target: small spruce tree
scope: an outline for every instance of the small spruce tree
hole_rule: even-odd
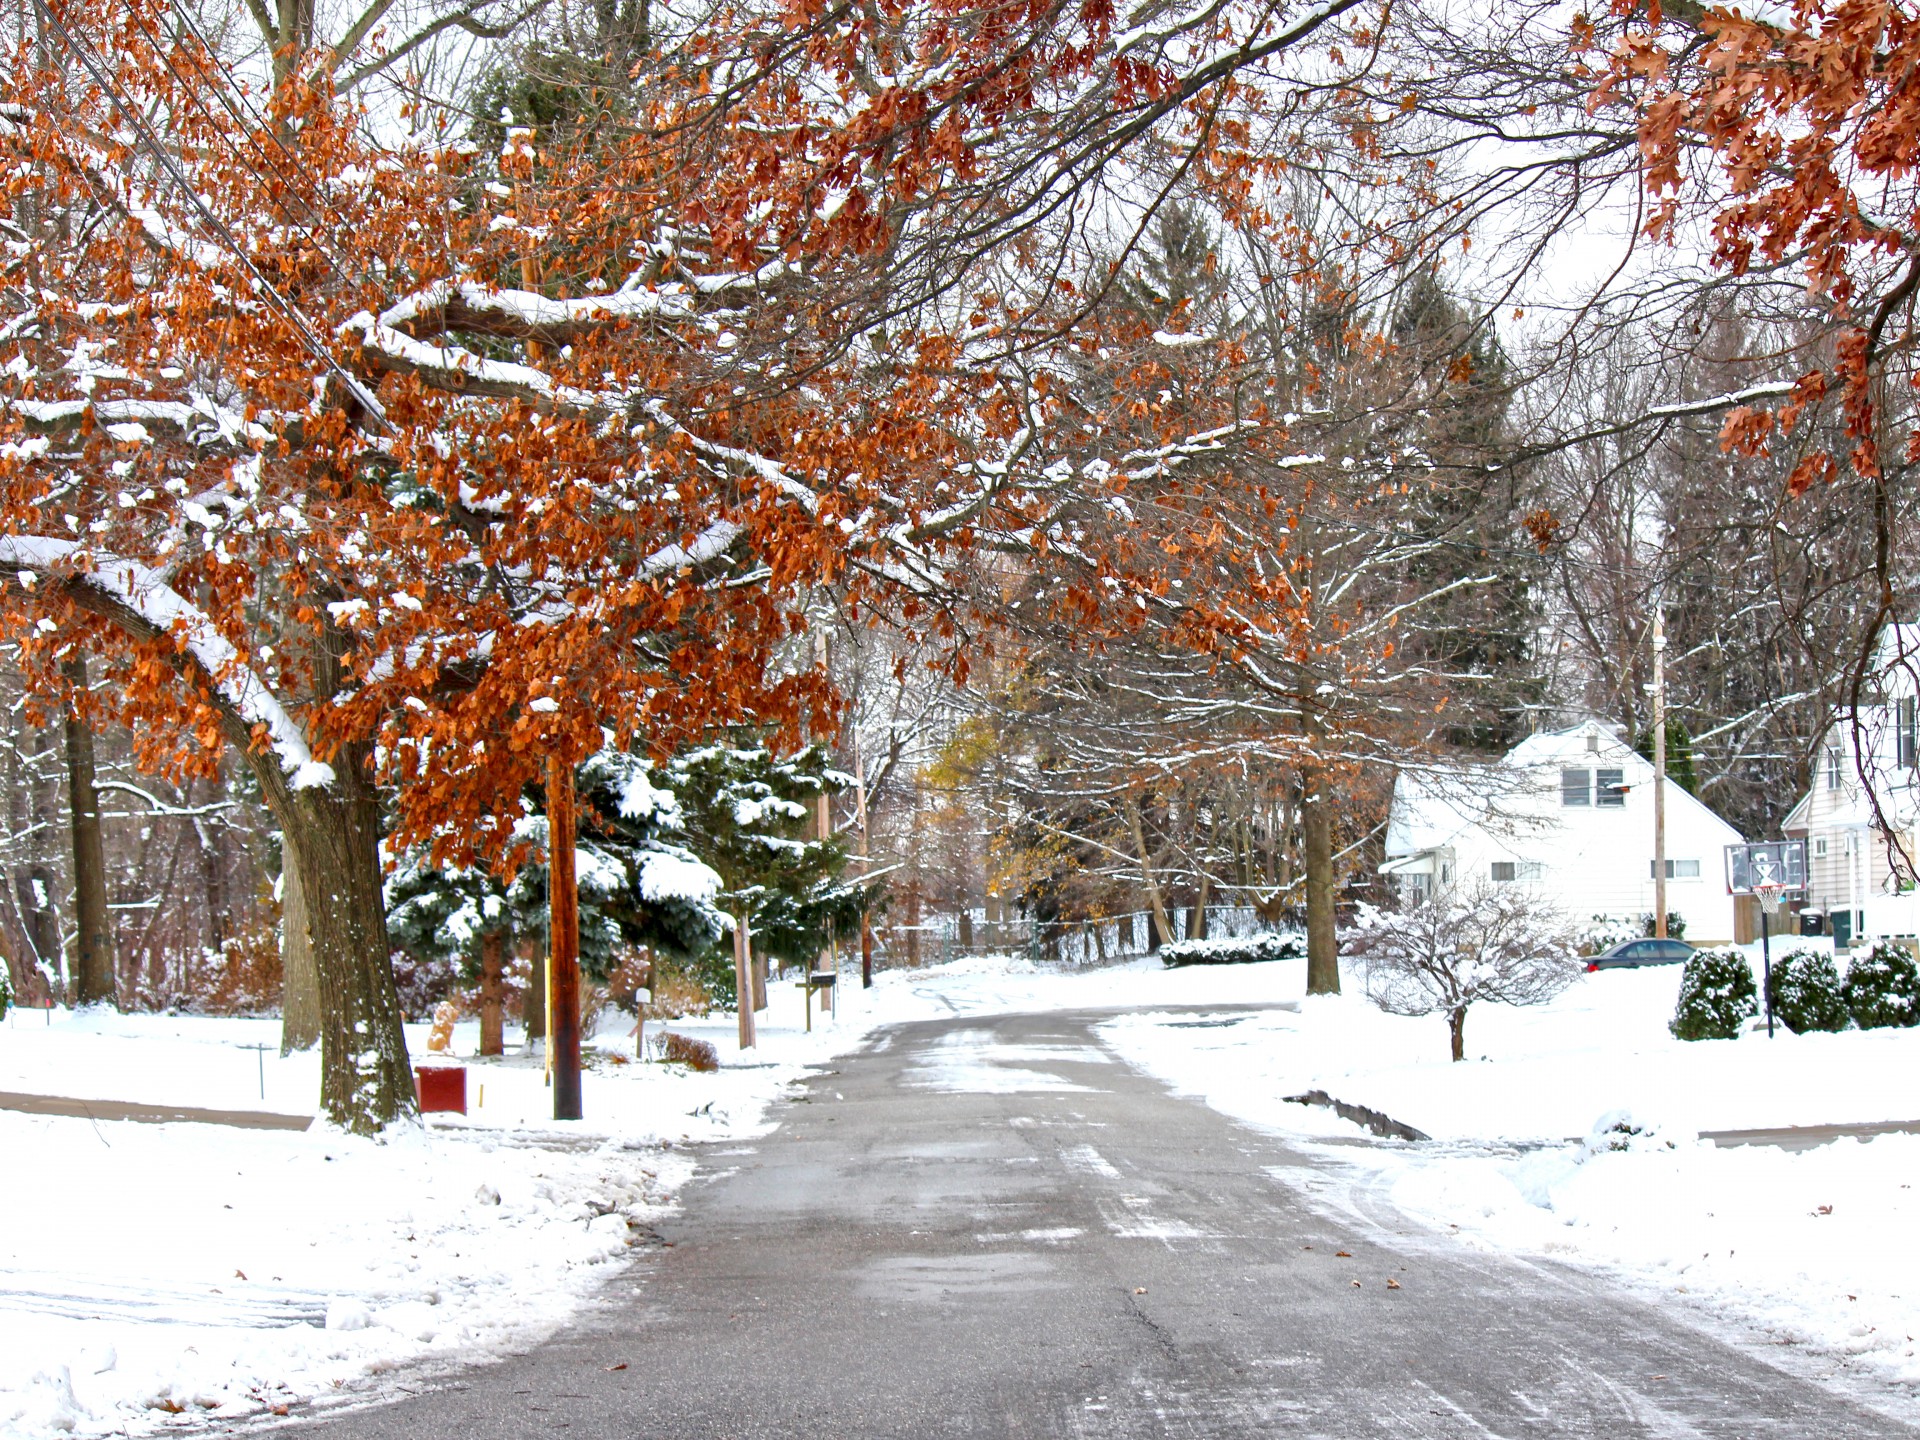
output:
[[[1757,992],[1751,967],[1740,951],[1730,950],[1698,951],[1684,965],[1675,1016],[1669,1027],[1677,1038],[1687,1041],[1736,1038],[1744,1021],[1758,1013]]]
[[[1849,1017],[1840,977],[1830,953],[1799,948],[1774,963],[1769,980],[1769,1002],[1774,1015],[1794,1033],[1841,1030],[1847,1026]]]
[[[1909,947],[1898,942],[1883,940],[1875,943],[1867,954],[1851,961],[1844,981],[1843,994],[1847,1010],[1860,1028],[1907,1027],[1920,1023],[1920,970]]]

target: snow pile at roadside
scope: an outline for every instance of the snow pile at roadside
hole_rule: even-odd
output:
[[[12,1185],[2,1203],[7,1294],[0,1301],[0,1433],[25,1437],[149,1428],[179,1414],[242,1417],[340,1393],[362,1378],[414,1360],[474,1362],[523,1344],[554,1327],[656,1214],[691,1165],[680,1156],[608,1142],[568,1151],[513,1144],[488,1134],[452,1136],[411,1128],[378,1143],[333,1133],[237,1130],[218,1126],[93,1123],[0,1112],[0,1146],[48,1186]]]
[[[1910,1240],[1920,1216],[1920,1136],[1893,1135],[1793,1152],[1763,1145],[1720,1148],[1689,1138],[1665,1140],[1656,1133],[1620,1140],[1621,1148],[1571,1144],[1520,1156],[1368,1154],[1363,1165],[1379,1161],[1395,1206],[1490,1248],[1519,1249],[1606,1267],[1671,1294],[1681,1294],[1785,1343],[1808,1346],[1864,1361],[1897,1379],[1920,1382],[1920,1254]]]

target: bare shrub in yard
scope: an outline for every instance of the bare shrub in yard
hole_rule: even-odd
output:
[[[1563,992],[1581,972],[1575,954],[1578,938],[1567,918],[1543,897],[1513,885],[1480,884],[1444,890],[1388,908],[1362,907],[1343,951],[1364,965],[1368,998],[1388,1013],[1413,1016],[1444,1013],[1449,1021],[1453,1061],[1464,1059],[1464,1026],[1468,1008],[1477,1001],[1519,1005],[1543,1004]]]
[[[661,1038],[662,1059],[667,1063],[681,1063],[696,1071],[716,1071],[719,1067],[718,1053],[713,1045],[705,1041],[667,1031]]]

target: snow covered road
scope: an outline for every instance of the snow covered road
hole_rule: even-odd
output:
[[[767,1138],[707,1155],[712,1172],[659,1227],[668,1245],[647,1250],[582,1319],[527,1354],[393,1406],[335,1415],[318,1423],[316,1440],[455,1434],[482,1439],[566,1430],[572,1436],[1052,1436],[1605,1437],[1912,1437],[1909,1425],[1861,1402],[1900,1397],[1820,1385],[1798,1363],[1712,1333],[1587,1271],[1494,1253],[1401,1213],[1374,1168],[1239,1125],[1125,1064],[1101,1039],[1099,1014],[1064,1011],[900,1024],[816,1077]],[[1219,1015],[1166,1016],[1206,1027]]]

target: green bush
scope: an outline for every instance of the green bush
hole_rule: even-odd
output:
[[[1901,943],[1883,940],[1875,943],[1870,952],[1850,962],[1842,989],[1846,1008],[1859,1028],[1910,1027],[1920,1022],[1920,970],[1909,947]]]
[[[1685,961],[1675,1015],[1669,1029],[1680,1040],[1730,1039],[1738,1036],[1743,1022],[1758,1013],[1757,994],[1751,967],[1743,954],[1735,950],[1701,950]]]
[[[1171,967],[1201,964],[1247,963],[1305,957],[1307,951],[1304,937],[1294,934],[1263,934],[1244,938],[1198,939],[1163,944],[1159,953],[1164,964]]]
[[[9,975],[5,964],[0,962],[0,1019],[4,1019],[13,1004],[13,994]]]
[[[1840,978],[1830,953],[1803,949],[1790,952],[1774,962],[1769,980],[1769,1003],[1774,1016],[1796,1034],[1812,1031],[1836,1031],[1846,1028],[1849,1018]]]

